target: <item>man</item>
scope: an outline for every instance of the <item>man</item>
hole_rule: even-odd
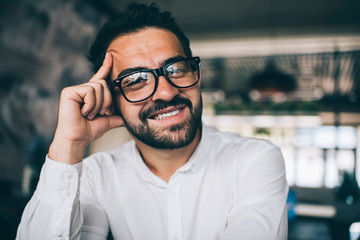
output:
[[[110,19],[100,31],[90,51],[90,57],[97,72],[88,83],[64,89],[61,95],[57,130],[41,174],[37,190],[25,209],[18,232],[18,239],[105,239],[110,229],[115,239],[286,239],[287,235],[287,219],[286,200],[288,188],[285,178],[284,163],[279,149],[268,142],[240,137],[231,133],[222,133],[201,123],[202,105],[199,82],[200,78],[199,65],[201,59],[192,56],[188,40],[178,27],[169,13],[161,13],[155,5],[151,6],[132,4],[120,16]],[[82,161],[85,147],[108,130],[125,125],[134,140],[113,151],[96,154]]]

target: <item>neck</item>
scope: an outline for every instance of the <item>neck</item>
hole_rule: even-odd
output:
[[[179,168],[186,164],[195,150],[199,143],[201,138],[201,132],[199,128],[193,141],[188,145],[184,147],[176,149],[157,149],[149,146],[143,143],[136,139],[135,140],[137,146],[145,163],[148,167],[155,175],[168,182],[171,177],[175,172]]]

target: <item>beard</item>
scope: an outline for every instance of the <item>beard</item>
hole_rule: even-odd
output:
[[[176,149],[184,147],[191,143],[194,139],[201,124],[202,106],[202,99],[194,106],[189,99],[176,96],[171,101],[167,102],[160,100],[155,101],[151,107],[139,113],[139,118],[141,123],[136,125],[127,119],[123,117],[124,122],[129,132],[140,141],[151,147],[159,149]],[[183,123],[166,128],[153,127],[149,126],[147,119],[153,113],[171,106],[177,106],[183,104],[189,109],[190,113]]]

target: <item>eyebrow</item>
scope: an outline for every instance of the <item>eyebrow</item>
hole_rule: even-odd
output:
[[[118,74],[117,78],[118,78],[127,74],[138,71],[145,70],[149,70],[149,68],[140,66],[139,67],[129,68],[123,70]],[[185,57],[180,55],[178,55],[173,57],[172,57],[163,61],[161,65],[162,66],[164,66],[172,62],[179,60],[185,59]]]
[[[118,78],[127,74],[134,72],[149,69],[145,67],[135,67],[133,68],[128,68],[123,70],[118,74],[117,78]]]

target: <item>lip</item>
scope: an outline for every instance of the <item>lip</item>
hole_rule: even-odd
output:
[[[181,105],[173,106],[154,112],[152,113],[147,117],[154,120],[156,116],[160,114],[164,114],[172,112],[178,110],[181,112],[186,106],[185,104],[179,104]]]
[[[184,123],[185,120],[189,113],[188,113],[187,109],[190,109],[185,105],[179,105],[175,107],[170,107],[156,112],[152,114],[151,113],[152,118],[147,118],[148,123],[161,128],[165,128],[177,125]],[[167,116],[159,116],[159,114],[165,114],[170,113],[175,111],[177,111],[174,115],[170,114]]]

